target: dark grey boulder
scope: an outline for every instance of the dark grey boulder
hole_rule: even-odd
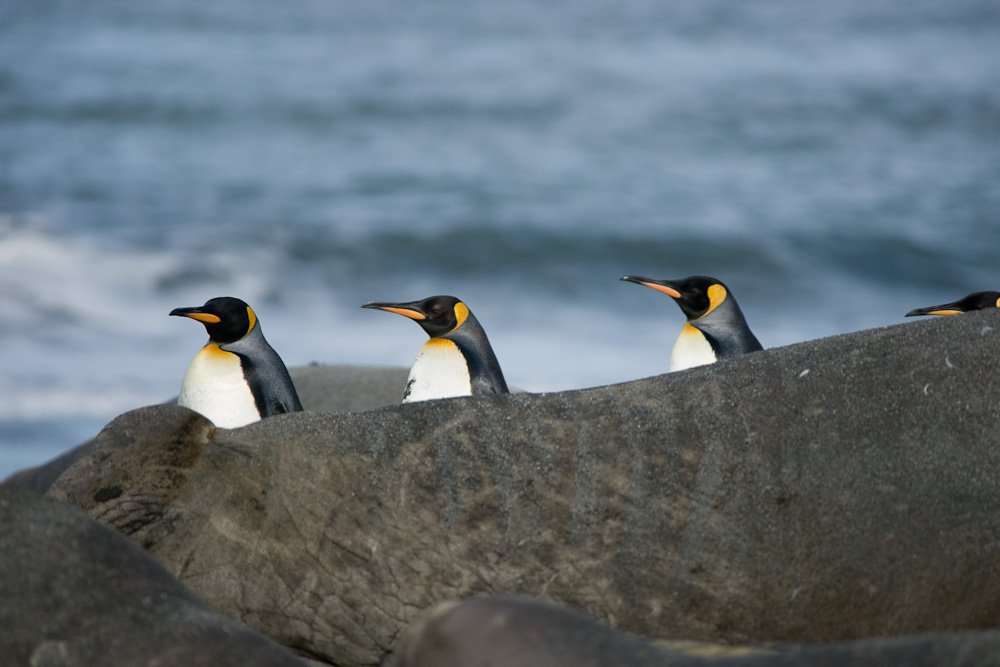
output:
[[[619,632],[580,613],[537,600],[521,598],[479,597],[440,605],[413,624],[404,635],[385,667],[618,667],[862,667],[885,667],[892,664],[910,667],[992,667],[1000,662],[1000,632],[994,630],[926,635],[836,643],[831,645],[725,647],[679,642],[663,642],[658,645]]]
[[[186,665],[192,667],[305,667],[306,663],[284,648],[239,623],[216,614],[145,552],[116,531],[90,518],[78,509],[14,486],[0,487],[0,664],[54,667]]]
[[[786,641],[816,642],[997,627],[1000,620],[1000,567],[995,540],[1000,524],[1000,318],[987,311],[839,336],[756,353],[703,368],[611,386],[556,394],[465,398],[389,407],[353,414],[302,413],[278,416],[240,429],[220,431],[183,408],[162,405],[125,414],[104,430],[92,451],[61,476],[49,490],[131,535],[216,609],[292,646],[345,666],[378,663],[408,624],[437,603],[480,593],[538,596],[560,602],[635,635],[722,642]]]

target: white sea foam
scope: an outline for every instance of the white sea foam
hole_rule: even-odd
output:
[[[182,0],[155,6],[97,2],[83,14],[40,3],[6,17],[0,54],[13,84],[0,89],[0,302],[0,440],[72,442],[125,409],[163,400],[176,393],[184,368],[206,337],[201,326],[166,314],[222,294],[242,297],[257,309],[266,336],[290,366],[317,362],[409,365],[426,337],[411,321],[358,308],[368,300],[409,300],[447,292],[466,299],[485,327],[511,386],[547,391],[613,383],[662,372],[684,319],[670,300],[615,281],[626,272],[667,278],[702,273],[727,281],[765,348],[902,321],[906,310],[996,287],[996,67],[996,39],[979,21],[989,0],[903,3],[763,3],[720,14],[715,3],[512,2],[418,3],[387,15],[375,2],[339,6],[308,0],[234,13],[235,0],[208,3]],[[24,209],[44,211],[47,219],[7,215]]]
[[[0,351],[0,366],[5,369],[0,381],[0,418],[33,418],[48,416],[115,414],[124,409],[167,398],[182,374],[184,365],[204,341],[204,332],[167,319],[170,308],[185,305],[199,305],[215,294],[212,287],[198,286],[164,290],[161,286],[183,269],[182,254],[164,249],[155,251],[103,246],[94,239],[50,233],[43,224],[13,224],[7,221],[0,239],[0,324],[4,343]],[[261,280],[250,273],[234,273],[235,279],[223,281],[213,289],[232,289],[252,296],[261,292]],[[236,264],[232,257],[212,258],[221,264]]]

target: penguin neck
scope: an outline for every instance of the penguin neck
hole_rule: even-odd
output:
[[[261,415],[254,394],[246,380],[241,357],[235,353],[224,350],[218,345],[210,342],[197,353],[185,372],[177,403],[200,413],[212,421],[217,427],[234,428],[260,420]]]
[[[671,372],[713,363],[718,359],[711,343],[704,333],[687,321],[684,326],[674,345],[671,356],[669,368]]]
[[[468,364],[462,352],[454,341],[443,337],[431,338],[420,350],[411,368],[403,398],[404,403],[443,398],[471,395],[471,378]]]
[[[733,356],[763,349],[760,343],[751,331],[742,312],[734,302],[726,301],[716,310],[689,323],[698,330],[709,342],[715,353],[716,359]]]
[[[266,346],[268,345],[263,338],[259,325],[256,321],[253,326],[245,335],[233,341],[225,342],[210,339],[206,346],[213,345],[225,351],[239,353],[243,348],[258,347],[262,344]]]
[[[509,393],[502,371],[490,344],[487,335],[473,315],[470,312],[464,324],[443,337],[454,342],[464,357],[471,379],[471,394]]]

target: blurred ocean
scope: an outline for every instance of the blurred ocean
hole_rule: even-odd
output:
[[[608,384],[663,373],[684,316],[668,297],[617,279],[628,273],[664,278],[708,273],[728,283],[765,347],[903,322],[906,311],[1000,286],[1000,5],[994,0],[766,0],[505,0],[308,0],[262,1],[0,0],[0,477],[85,441],[121,412],[174,396],[187,363],[207,338],[201,326],[166,314],[222,294],[242,297],[255,307],[267,338],[290,366],[317,362],[408,366],[426,338],[420,328],[400,317],[359,308],[368,300],[410,300],[447,292],[465,300],[486,328],[510,384],[535,392]]]

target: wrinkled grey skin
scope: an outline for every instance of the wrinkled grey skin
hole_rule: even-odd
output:
[[[1000,632],[993,630],[844,642],[826,645],[729,647],[682,642],[651,643],[626,635],[577,612],[533,599],[505,597],[479,597],[437,606],[409,627],[385,667],[644,667],[885,667],[890,664],[911,667],[988,667],[996,665],[1000,656]]]
[[[308,366],[288,369],[306,410],[322,412],[356,412],[387,405],[397,404],[409,371],[405,368],[352,366],[326,366],[316,364]],[[8,477],[5,483],[13,484],[42,493],[46,492],[53,482],[69,467],[93,449],[94,441],[90,441],[71,449],[45,464],[18,472]]]
[[[1000,585],[995,543],[1000,517],[1000,320],[994,311],[986,311],[812,341],[622,385],[553,394],[458,398],[344,414],[285,414],[229,432],[180,407],[158,406],[127,413],[106,428],[88,453],[58,478],[49,491],[129,534],[220,612],[321,658],[344,665],[376,664],[393,648],[404,629],[436,604],[479,593],[528,595],[560,602],[637,636],[728,642],[817,642],[998,627]]]
[[[193,667],[306,667],[289,650],[236,622],[215,613],[139,547],[118,533],[73,507],[6,484],[0,491],[0,663],[7,665],[81,666],[116,665],[135,667],[177,664]]]

